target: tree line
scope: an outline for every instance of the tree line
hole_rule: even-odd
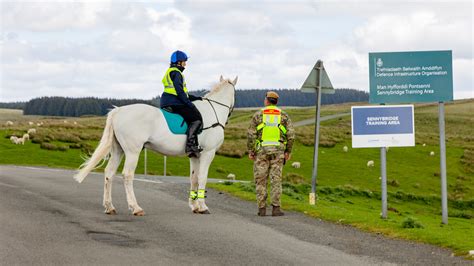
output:
[[[27,102],[0,102],[0,108],[7,109],[23,109],[26,103]]]
[[[122,99],[100,98],[91,97],[81,98],[57,97],[41,97],[30,100],[26,103],[23,109],[23,113],[26,115],[37,115],[60,116],[78,117],[86,115],[104,115],[115,106],[122,106],[136,103],[140,103],[158,106],[157,97],[151,100],[133,99]]]
[[[299,90],[293,89],[281,89],[275,90],[279,95],[280,97],[278,105],[283,106],[315,106],[317,97],[315,93],[304,93]],[[349,102],[361,102],[369,100],[369,94],[366,92],[353,89],[336,89],[334,94],[322,94],[321,100],[321,104],[325,105],[328,104],[335,104]],[[237,90],[236,97],[236,107],[257,107],[263,105],[263,100],[267,91],[268,90],[254,89],[249,90]]]
[[[122,106],[137,103],[147,104],[159,107],[160,98],[156,97],[150,100],[136,99],[118,99],[89,97],[83,98],[57,97],[39,97],[26,102],[8,103],[0,103],[0,108],[10,108],[23,109],[25,115],[40,115],[77,117],[87,115],[104,115],[114,106]],[[299,90],[293,89],[281,89],[276,90],[280,97],[279,106],[314,106],[316,102],[316,95],[313,93],[303,93]],[[322,104],[334,104],[348,102],[357,102],[368,101],[368,92],[351,89],[336,89],[334,94],[323,94],[321,100]],[[267,90],[257,89],[247,89],[245,90],[236,90],[236,96],[235,107],[261,107]],[[208,91],[202,90],[189,92],[197,96],[203,96]]]

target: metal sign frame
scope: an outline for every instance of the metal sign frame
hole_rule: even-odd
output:
[[[443,51],[421,51],[399,52],[369,53],[369,79],[370,87],[369,102],[382,104],[389,103],[397,103],[438,102],[440,155],[440,172],[441,194],[442,220],[442,224],[448,224],[447,176],[446,161],[445,125],[444,102],[453,100],[453,91],[452,50],[445,50]],[[387,91],[386,95],[392,95],[401,94],[404,88],[406,94],[414,95],[411,97],[378,97],[378,89]],[[380,78],[384,78],[392,82],[391,87],[390,84],[382,84]],[[381,159],[383,154],[385,160],[385,149],[381,147]],[[418,93],[417,89],[422,89],[424,93]],[[415,90],[413,93],[409,92],[410,87]],[[388,59],[388,65],[384,58]],[[385,67],[385,69],[378,69]]]
[[[313,158],[312,181],[312,186],[311,191],[309,195],[309,205],[315,205],[316,201],[316,193],[317,173],[319,146],[319,138],[321,99],[321,94],[334,94],[335,92],[331,82],[327,73],[321,60],[318,60],[303,84],[301,88],[302,92],[316,93],[317,97],[316,107],[315,126],[314,149]]]

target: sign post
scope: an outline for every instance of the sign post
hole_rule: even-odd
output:
[[[439,139],[440,143],[440,166],[441,188],[441,193],[442,215],[442,224],[447,224],[448,223],[447,188],[447,180],[446,159],[446,155],[445,134],[445,130],[444,107],[444,102],[439,102],[439,127],[440,135]]]
[[[144,175],[147,176],[147,150],[145,147],[144,152]]]
[[[380,151],[381,169],[381,191],[382,209],[382,213],[381,217],[384,219],[388,218],[387,217],[387,205],[388,207],[387,200],[387,184],[386,163],[386,147],[381,147]]]
[[[439,102],[440,157],[441,196],[442,208],[442,224],[448,224],[447,195],[446,156],[445,135],[444,102],[453,100],[452,56],[452,51],[418,51],[414,52],[399,52],[369,53],[369,72],[370,90],[369,103],[396,103]]]
[[[164,172],[163,176],[166,176],[167,174],[166,175],[167,171],[167,156],[163,156],[164,160]]]
[[[317,97],[316,107],[315,126],[314,149],[313,159],[312,180],[312,187],[311,192],[309,195],[309,203],[314,206],[316,202],[316,193],[317,171],[318,159],[319,137],[320,120],[321,98],[321,93],[330,94],[336,93],[326,72],[322,61],[318,60],[307,78],[303,84],[301,88],[302,92],[316,93]]]

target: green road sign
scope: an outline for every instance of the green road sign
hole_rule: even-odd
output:
[[[336,93],[331,83],[327,73],[322,63],[322,61],[318,60],[317,62],[306,79],[301,88],[302,92],[316,93],[319,85],[317,84],[320,84],[322,88],[321,93],[326,94],[332,94]],[[321,82],[319,81],[320,75],[319,76],[319,71],[322,65]]]
[[[453,100],[452,56],[452,51],[416,51],[414,52],[399,52],[369,53],[369,74],[370,90],[369,103],[404,103],[427,102],[441,102]]]

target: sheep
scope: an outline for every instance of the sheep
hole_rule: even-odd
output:
[[[435,155],[434,151],[431,151],[430,154],[430,156],[434,156]]]
[[[423,143],[422,146],[425,147],[426,145],[426,143]]]
[[[27,134],[36,134],[36,129],[32,128],[30,128],[29,130],[28,128]]]
[[[25,140],[29,140],[30,138],[29,134],[27,133],[25,134],[24,134],[22,138]]]
[[[235,180],[236,177],[235,174],[231,173],[229,173],[227,177],[228,179]]]
[[[34,123],[30,121],[27,123],[31,126],[35,124]]]
[[[344,146],[343,149],[344,152],[348,152],[348,147],[346,146]]]
[[[66,120],[62,121],[66,124],[69,122]]]
[[[20,144],[24,145],[24,143],[25,139],[23,138],[17,138],[16,142],[14,143],[16,144]]]
[[[375,161],[371,160],[367,162],[367,167],[374,167],[374,162]]]
[[[10,140],[13,144],[16,144],[16,142],[18,138],[19,137],[13,136],[12,137],[11,135]]]
[[[24,145],[25,139],[29,139],[29,138],[28,134],[23,134],[25,135],[21,138],[15,137],[17,136],[12,136],[10,137],[10,141],[14,144],[20,144]]]
[[[78,122],[74,121],[74,125],[77,125],[77,123]]]
[[[294,162],[290,165],[294,168],[300,168],[301,167],[301,163],[299,162]]]
[[[14,124],[12,121],[7,121],[5,124],[6,126],[10,126]]]

